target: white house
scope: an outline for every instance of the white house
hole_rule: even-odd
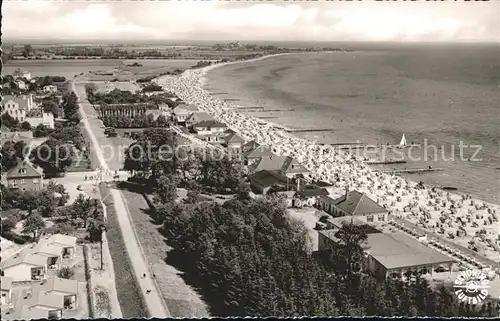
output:
[[[52,113],[48,113],[41,111],[40,111],[35,114],[31,114],[34,116],[31,116],[28,113],[24,120],[27,121],[32,127],[36,127],[41,124],[42,124],[49,128],[53,129],[55,128],[55,124],[54,117]]]
[[[176,123],[179,123],[184,124],[188,117],[195,112],[199,111],[198,110],[195,106],[189,105],[180,105],[175,108],[174,109],[172,113],[173,119]]]
[[[43,91],[46,93],[56,93],[58,90],[57,86],[53,85],[47,85],[43,87]]]
[[[76,251],[76,245],[77,237],[60,234],[54,234],[47,236],[41,238],[40,242],[43,242],[47,244],[60,247],[62,251],[61,255],[63,259],[69,259],[73,258],[74,254]]]
[[[19,69],[18,69],[14,71],[13,76],[15,79],[20,78],[26,78],[27,80],[31,80],[31,73],[27,71],[23,71]]]
[[[20,122],[24,122],[26,117],[27,112],[35,108],[35,104],[34,104],[32,95],[30,94],[16,97],[9,95],[4,96],[2,102],[2,114],[6,113],[13,118]]]
[[[229,148],[235,148],[239,149],[244,143],[244,139],[233,131],[231,130],[229,130],[225,133],[227,133],[227,136],[225,136],[225,140],[224,145]]]
[[[202,121],[198,123],[193,125],[193,129],[198,135],[203,136],[216,134],[223,133],[227,128],[226,124],[213,120],[209,120],[205,121]]]
[[[48,270],[56,270],[60,268],[62,261],[62,248],[51,244],[48,244],[42,240],[32,248],[32,253],[38,254],[46,257],[46,262]]]
[[[47,270],[47,257],[42,255],[32,253],[30,248],[20,252],[2,261],[0,266],[5,277],[11,278],[13,282],[23,282],[42,279]]]
[[[78,281],[74,280],[64,279],[56,277],[50,277],[45,280],[38,282],[34,282],[32,285],[32,293],[43,292],[58,295],[63,297],[64,306],[64,310],[69,310],[76,309],[77,307],[79,285]]]

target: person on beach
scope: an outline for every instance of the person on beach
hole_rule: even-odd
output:
[[[146,278],[146,273],[143,273],[143,274],[142,278]]]

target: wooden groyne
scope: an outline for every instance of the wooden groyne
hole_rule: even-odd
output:
[[[387,161],[366,161],[365,164],[370,165],[378,165],[395,164],[404,164],[408,162],[404,160],[389,160]]]
[[[257,109],[262,110],[265,108],[263,107],[237,107],[237,109],[250,110]]]
[[[295,133],[302,132],[325,132],[330,131],[328,132],[334,131],[334,129],[326,128],[321,128],[319,129],[286,129],[287,132]]]
[[[385,170],[381,172],[386,173],[390,174],[393,173],[393,174],[404,173],[411,174],[418,173],[433,172],[440,171],[444,171],[444,168],[416,168],[412,169],[405,169]]]
[[[227,98],[222,100],[224,100],[226,102],[238,101],[241,99],[235,98]]]

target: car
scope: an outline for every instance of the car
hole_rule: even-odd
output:
[[[83,186],[79,185],[77,186],[77,190],[82,191],[82,187]]]

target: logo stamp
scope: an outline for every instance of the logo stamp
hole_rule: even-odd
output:
[[[459,275],[455,281],[454,288],[458,289],[455,292],[455,293],[460,301],[470,304],[475,304],[479,303],[485,299],[488,295],[489,281],[486,274],[479,270],[472,269],[463,272]]]

